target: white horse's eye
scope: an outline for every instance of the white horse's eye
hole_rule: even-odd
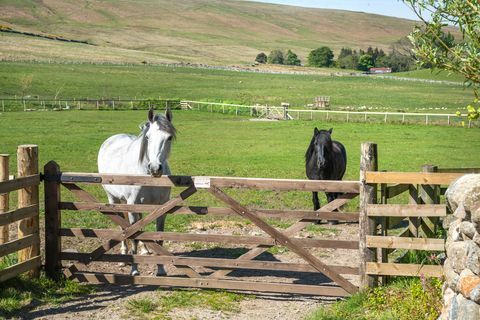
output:
[[[173,137],[171,136],[166,140],[171,141]]]

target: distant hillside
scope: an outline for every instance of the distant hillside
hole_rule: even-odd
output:
[[[251,63],[261,50],[268,54],[273,48],[290,49],[298,53],[303,61],[311,49],[325,45],[337,50],[346,45],[353,48],[380,47],[386,49],[394,42],[409,33],[414,25],[413,21],[377,15],[337,10],[315,9],[232,0],[139,0],[135,1],[121,0],[1,0],[0,5],[0,25],[20,31],[51,35],[91,43],[95,46],[0,32],[0,59],[5,60],[19,59],[91,62],[117,62],[134,63],[183,62],[217,64],[230,64]]]

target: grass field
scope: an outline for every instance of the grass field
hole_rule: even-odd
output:
[[[192,68],[152,66],[123,66],[80,64],[55,64],[13,63],[1,62],[0,67],[0,96],[9,97],[26,95],[37,96],[41,99],[52,98],[97,98],[101,97],[146,98],[169,98],[229,102],[245,104],[261,104],[278,105],[282,102],[289,102],[294,107],[301,107],[313,102],[315,96],[330,96],[333,109],[349,107],[358,108],[366,106],[369,110],[446,112],[453,113],[458,110],[464,112],[464,108],[472,99],[471,91],[459,85],[450,85],[438,83],[431,84],[370,77],[344,76],[298,75],[265,74]],[[22,80],[30,76],[32,80],[30,85],[22,89]]]
[[[358,180],[360,143],[367,141],[373,141],[379,144],[379,169],[391,171],[419,171],[422,164],[434,164],[443,168],[454,167],[480,167],[480,143],[478,130],[448,127],[433,127],[351,123],[326,123],[318,121],[264,122],[253,122],[243,118],[190,111],[174,111],[174,121],[178,129],[178,138],[173,147],[170,164],[174,174],[183,175],[229,176],[275,178],[305,178],[304,167],[304,154],[315,126],[322,128],[333,128],[333,137],[345,144],[348,155],[348,166],[345,180]],[[122,132],[138,134],[138,126],[146,117],[146,111],[72,111],[66,112],[6,113],[0,115],[0,134],[2,141],[0,152],[15,155],[17,144],[39,144],[41,165],[51,160],[58,161],[63,171],[96,172],[96,159],[98,150],[102,142],[111,135]],[[235,197],[246,204],[266,208],[309,208],[311,195],[304,192],[277,193],[256,191],[235,191]],[[98,216],[71,214],[63,221],[73,225],[91,224],[98,227],[101,220]],[[189,200],[188,204],[205,205],[219,205],[206,193],[200,193]],[[91,187],[91,191],[98,197],[105,200],[104,192],[99,187]],[[12,172],[15,167],[15,157],[11,158]],[[348,209],[355,210],[355,201]],[[65,191],[65,197],[70,198]]]
[[[401,77],[408,78],[425,79],[430,80],[447,81],[460,82],[464,82],[465,79],[462,75],[450,73],[446,71],[426,69],[420,69],[422,70],[417,70],[405,72],[392,73],[391,76]]]

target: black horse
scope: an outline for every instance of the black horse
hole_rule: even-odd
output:
[[[339,142],[331,139],[332,129],[328,130],[319,130],[315,127],[314,134],[305,155],[306,165],[306,175],[311,180],[341,180],[345,172],[347,160],[345,147]],[[314,210],[318,210],[320,207],[320,203],[318,197],[318,192],[313,192],[313,200]],[[328,202],[335,200],[341,193],[325,192]]]

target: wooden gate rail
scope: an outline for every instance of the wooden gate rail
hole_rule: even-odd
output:
[[[98,174],[90,173],[76,173],[66,172],[61,174],[60,179],[60,183],[77,183],[94,184],[133,185],[167,187],[188,187],[195,184],[195,180],[200,180],[203,178],[208,178],[211,185],[219,187],[236,188],[244,188],[260,190],[285,191],[308,191],[350,193],[359,193],[360,183],[356,181],[303,180],[295,179],[277,179],[255,178],[223,177],[168,176],[156,177],[141,175]]]
[[[328,220],[336,220],[348,222],[359,222],[359,212],[340,212],[320,211],[298,210],[257,209],[252,209],[259,217],[294,219],[300,219],[309,221]],[[59,208],[63,210],[92,210],[104,212],[124,213],[131,212],[141,212],[150,213],[158,206],[154,205],[139,205],[117,204],[107,204],[90,202],[59,202]],[[238,216],[232,208],[222,207],[217,208],[213,207],[191,206],[177,206],[166,213],[171,214],[192,214],[203,215],[226,216]]]
[[[61,173],[57,165],[56,170],[46,170],[46,180],[57,186],[64,185],[80,202],[62,202],[59,194],[53,199],[51,204],[53,211],[60,215],[60,210],[93,210],[101,212],[124,230],[61,228],[60,219],[55,219],[53,233],[60,237],[89,237],[101,239],[106,242],[89,253],[62,252],[57,242],[50,246],[56,253],[57,261],[52,263],[59,267],[62,260],[75,262],[63,272],[69,277],[96,283],[105,282],[141,283],[177,286],[233,289],[255,291],[300,293],[333,296],[344,296],[359,290],[340,274],[359,275],[359,268],[324,264],[304,248],[336,248],[358,250],[359,241],[299,238],[293,236],[318,219],[331,219],[356,223],[359,219],[359,212],[332,212],[358,195],[360,184],[356,181],[323,181],[280,179],[234,178],[212,177],[168,176],[156,178],[148,176],[80,173]],[[271,237],[201,234],[188,234],[172,232],[145,232],[140,230],[147,224],[164,214],[188,214],[226,216],[242,216],[252,221]],[[223,192],[219,188],[245,188],[261,190],[288,191],[323,191],[343,193],[340,197],[317,211],[303,210],[278,210],[252,209],[244,207]],[[99,203],[95,198],[80,187],[79,183],[88,184],[141,185],[145,186],[186,187],[185,194],[162,205],[135,205]],[[254,245],[254,248],[236,259],[198,258],[180,257],[174,256],[156,242],[164,240],[209,242]],[[80,270],[97,261],[160,264],[171,264],[184,269],[189,266],[188,278],[169,277],[150,277],[91,273]],[[248,269],[316,273],[321,272],[343,288],[326,285],[302,285],[287,283],[240,281],[223,278],[235,269]],[[303,258],[307,263],[289,263],[252,260],[257,256],[271,247],[276,245],[285,246]],[[199,188],[205,188],[229,206],[218,208],[184,206],[179,203],[195,192]],[[142,240],[149,248],[155,248],[155,256],[120,255],[109,253],[120,241],[126,239]],[[285,230],[276,230],[261,219],[268,217],[294,219],[298,222]],[[143,212],[149,214],[131,227],[124,218],[117,214],[127,212]],[[212,273],[203,276],[193,270],[192,266],[210,268]]]
[[[221,235],[213,234],[190,234],[175,232],[150,232],[140,231],[135,234],[135,239],[143,241],[160,241],[193,242],[206,242],[217,243],[240,244],[251,245],[272,246],[279,245],[274,239],[258,236]],[[113,239],[121,237],[123,231],[106,229],[92,229],[70,228],[62,228],[59,233],[61,236],[70,237],[96,238],[103,239]],[[291,238],[300,243],[305,247],[312,248],[330,248],[358,250],[358,241],[342,240],[308,239],[310,238]]]

